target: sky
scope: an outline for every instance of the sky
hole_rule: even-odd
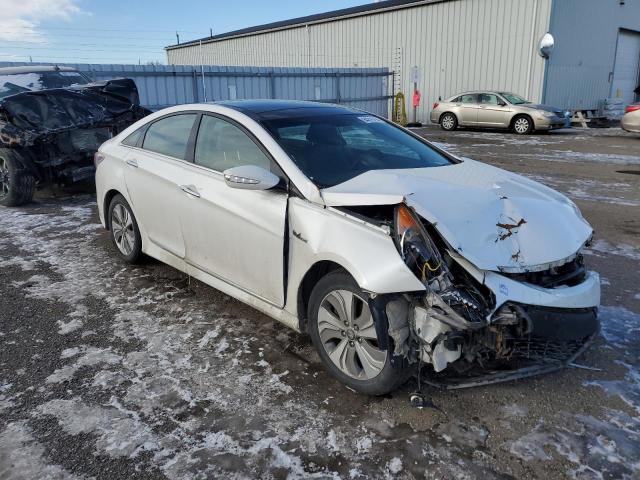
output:
[[[167,63],[163,47],[176,43],[176,30],[179,34],[181,42],[208,36],[211,30],[215,34],[255,25],[369,3],[374,0],[240,0],[232,1],[210,0],[0,0],[0,61],[25,61],[61,63]]]

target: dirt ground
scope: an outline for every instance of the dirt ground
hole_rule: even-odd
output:
[[[587,264],[602,275],[602,336],[577,362],[583,366],[538,378],[460,391],[427,390],[435,408],[415,409],[408,402],[413,383],[382,399],[358,395],[333,380],[322,367],[308,340],[223,294],[151,259],[136,268],[121,263],[97,219],[94,196],[43,197],[28,207],[0,211],[0,479],[233,478],[502,478],[587,479],[640,478],[640,138],[617,130],[567,130],[523,137],[497,132],[461,131],[446,133],[432,127],[416,131],[454,153],[524,174],[571,196],[597,231]]]

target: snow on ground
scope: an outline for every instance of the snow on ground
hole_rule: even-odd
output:
[[[321,370],[297,358],[287,363],[282,359],[284,347],[297,335],[264,318],[248,320],[249,311],[232,302],[231,312],[223,295],[214,293],[215,302],[192,298],[179,273],[163,280],[151,277],[148,268],[124,266],[109,249],[96,243],[102,234],[90,198],[56,213],[0,209],[0,250],[18,248],[30,262],[12,261],[28,278],[19,286],[30,298],[59,302],[70,312],[53,325],[60,337],[77,339],[58,352],[61,366],[52,370],[37,388],[38,402],[25,402],[28,392],[17,391],[13,385],[0,381],[0,412],[25,407],[28,415],[5,424],[0,431],[0,458],[25,468],[30,478],[74,478],[60,465],[50,465],[33,425],[53,421],[61,434],[87,442],[93,455],[126,460],[142,471],[150,465],[171,479],[233,476],[241,472],[248,476],[307,478],[425,476],[433,478],[491,478],[495,476],[487,446],[492,434],[483,424],[468,424],[449,417],[429,431],[418,431],[396,423],[374,403],[355,395],[349,397],[353,405],[336,404],[335,393],[316,380]],[[619,307],[602,307],[603,335],[610,348],[620,352],[620,378],[585,382],[585,390],[598,389],[623,400],[636,415],[609,407],[599,417],[557,411],[522,435],[503,439],[502,451],[524,461],[545,464],[561,457],[568,462],[565,474],[579,478],[639,476],[640,398],[637,351],[640,347],[639,315]],[[511,402],[499,413],[504,423],[517,425],[530,415],[526,406]],[[632,249],[596,242],[592,250],[600,255],[622,255],[638,260]],[[31,264],[46,265],[46,270],[34,274]],[[0,461],[0,478],[14,478],[13,469],[3,474]],[[95,331],[96,321],[105,327],[99,336]]]
[[[338,477],[335,467],[348,464],[365,476],[402,471],[402,458],[387,458],[383,449],[392,431],[383,433],[362,426],[361,420],[333,412],[334,406],[322,403],[326,396],[316,387],[299,388],[308,366],[298,361],[295,372],[274,367],[262,357],[278,355],[278,345],[264,344],[264,338],[293,335],[264,317],[261,324],[247,321],[241,314],[231,314],[215,304],[201,305],[171,283],[150,283],[144,268],[125,267],[110,251],[94,246],[101,227],[93,222],[93,207],[88,201],[55,215],[4,209],[0,210],[3,233],[0,237],[0,251],[10,243],[36,262],[47,265],[51,275],[34,275],[21,287],[29,297],[56,301],[67,305],[71,322],[59,318],[61,336],[76,335],[80,343],[62,350],[59,357],[65,364],[51,373],[40,388],[43,401],[32,410],[28,419],[9,423],[0,434],[0,459],[7,455],[44,473],[53,468],[53,477],[67,478],[59,467],[42,466],[42,447],[29,433],[29,422],[54,419],[62,433],[70,437],[85,436],[92,444],[95,455],[127,459],[142,468],[149,461],[169,478],[177,479],[201,477],[224,476],[240,471],[252,476],[264,473],[268,477],[284,471],[289,478]],[[434,471],[446,476],[483,469],[477,466],[449,465],[448,457],[456,450],[450,447],[445,458],[432,446],[418,438],[419,448],[403,458],[414,466],[426,452],[435,463]],[[110,347],[100,348],[81,343],[97,335],[84,327],[98,319],[110,322]],[[87,395],[50,393],[69,383],[80,384]],[[1,393],[0,408],[20,404],[21,400]],[[382,418],[374,412],[364,412],[364,419],[373,414],[378,422]],[[334,459],[320,466],[315,458]],[[96,302],[105,306],[97,311],[91,305]]]

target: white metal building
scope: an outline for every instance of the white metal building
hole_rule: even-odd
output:
[[[544,101],[561,107],[579,109],[596,108],[600,99],[618,96],[628,103],[634,99],[633,90],[637,84],[640,59],[640,0],[388,0],[351,8],[248,28],[167,47],[169,64],[196,64],[246,66],[331,67],[386,67],[395,72],[394,92],[401,90],[406,94],[408,108],[412,91],[411,68],[417,66],[420,73],[418,86],[423,96],[417,119],[426,122],[433,101],[464,90],[497,89],[516,92],[536,102]],[[547,60],[538,55],[540,37],[550,31],[555,39],[555,47]]]

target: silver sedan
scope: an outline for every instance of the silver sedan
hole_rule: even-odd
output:
[[[534,104],[513,93],[492,91],[477,91],[458,94],[434,104],[430,117],[431,123],[440,124],[444,130],[454,130],[458,127],[508,129],[518,134],[527,134],[536,131],[570,127],[570,112],[561,109],[539,104]]]

